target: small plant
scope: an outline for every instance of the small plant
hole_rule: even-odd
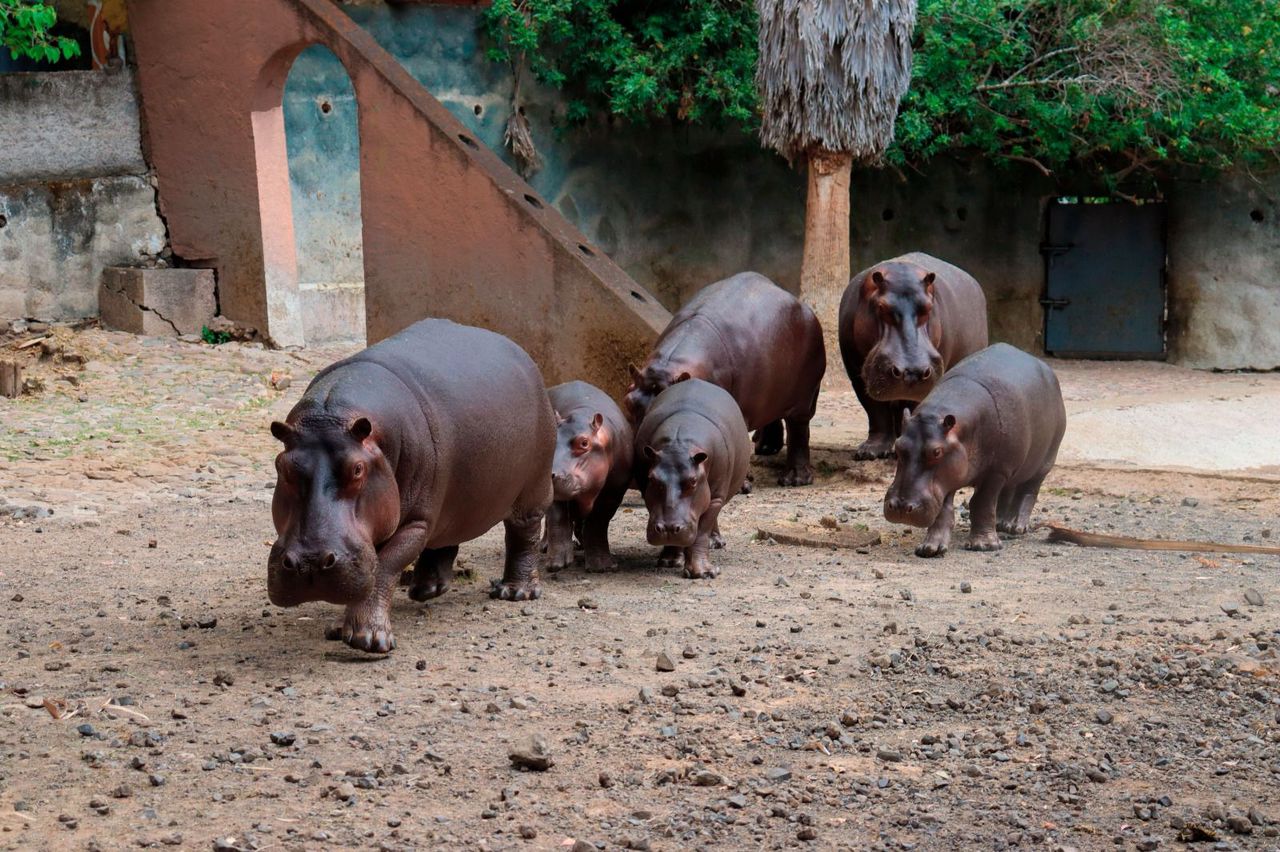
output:
[[[219,345],[229,342],[233,339],[229,333],[222,331],[216,331],[212,330],[207,326],[202,326],[201,333],[201,337],[204,342],[210,345]]]
[[[80,45],[74,39],[53,35],[49,32],[57,21],[57,13],[54,7],[46,3],[27,0],[0,0],[0,45],[9,50],[12,59],[24,58],[51,63],[81,55]]]

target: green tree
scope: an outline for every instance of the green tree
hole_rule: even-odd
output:
[[[73,39],[55,35],[50,32],[57,20],[56,9],[45,3],[26,0],[0,0],[0,45],[9,50],[11,57],[15,60],[22,57],[50,63],[80,55],[80,45]]]

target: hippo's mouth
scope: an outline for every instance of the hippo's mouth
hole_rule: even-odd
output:
[[[375,570],[365,569],[354,563],[344,560],[323,571],[309,571],[305,573],[287,570],[273,549],[273,556],[269,559],[267,588],[269,601],[274,605],[282,607],[291,607],[310,602],[319,601],[340,605],[347,605],[365,600],[373,590]]]
[[[892,523],[922,528],[931,526],[937,515],[937,506],[928,500],[905,501],[892,502],[887,496],[884,505],[884,515],[887,520]]]
[[[677,547],[684,548],[692,546],[697,537],[698,528],[696,523],[687,523],[677,529],[670,526],[661,526],[651,521],[647,529],[647,540],[650,545],[662,547]]]

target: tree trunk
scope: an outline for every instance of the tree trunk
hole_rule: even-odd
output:
[[[851,194],[850,190],[852,154],[816,148],[808,153],[808,183],[804,246],[801,273],[801,298],[811,306],[823,328],[827,351],[828,375],[838,375],[839,357],[837,318],[840,301],[850,277],[850,216]]]

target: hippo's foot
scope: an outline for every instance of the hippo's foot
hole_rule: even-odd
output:
[[[915,553],[918,557],[927,558],[941,557],[947,553],[948,549],[948,545],[925,540],[915,549]]]
[[[683,574],[686,579],[713,579],[717,577],[720,570],[712,564],[705,554],[694,554],[690,555],[686,563]]]
[[[891,457],[893,453],[893,438],[886,436],[871,436],[853,451],[853,459],[857,461],[871,460]]]
[[[618,568],[618,564],[616,560],[608,550],[601,552],[589,551],[585,554],[584,561],[585,570],[589,573],[599,573],[613,571]]]
[[[534,600],[541,597],[542,588],[535,578],[524,582],[510,582],[495,580],[491,581],[490,598],[512,601]]]
[[[358,614],[348,610],[343,621],[326,628],[325,638],[334,641],[341,640],[354,649],[372,653],[387,654],[397,646],[389,621],[385,618],[369,617],[362,613]]]
[[[711,549],[723,549],[726,545],[726,541],[718,528],[711,532],[709,538]]]
[[[657,566],[661,568],[669,568],[680,567],[684,561],[684,552],[682,548],[671,546],[666,546],[662,551],[657,560]]]
[[[754,454],[761,456],[768,456],[775,455],[782,450],[784,443],[784,435],[783,424],[782,420],[777,420],[756,431],[752,438],[754,445]]]
[[[1016,519],[1001,521],[997,524],[997,531],[1016,536],[1026,535],[1029,526],[1024,522],[1020,522]]]
[[[809,465],[798,466],[800,465],[788,469],[778,478],[778,484],[784,487],[790,487],[803,486],[812,484],[814,477],[814,473],[813,468]]]
[[[423,580],[416,578],[411,584],[408,590],[409,597],[414,601],[423,602],[443,595],[450,587],[450,580],[440,575]]]
[[[753,483],[754,479],[753,475],[748,474],[741,487],[739,493],[745,495],[751,494],[753,490]]]
[[[547,571],[554,573],[572,566],[575,559],[575,551],[572,541],[549,547],[547,553]]]
[[[1003,546],[996,532],[993,531],[985,533],[972,533],[964,546],[966,550],[987,552],[1000,550]]]

